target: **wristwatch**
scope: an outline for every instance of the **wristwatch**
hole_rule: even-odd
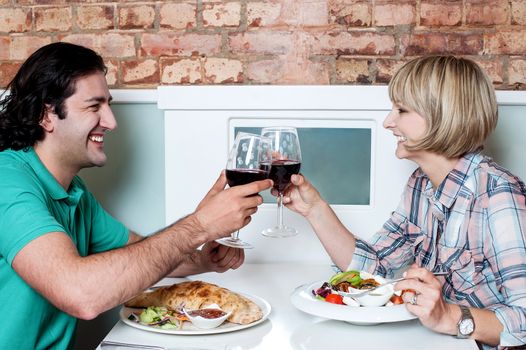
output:
[[[457,338],[462,339],[469,338],[472,333],[473,333],[475,329],[475,325],[473,317],[468,307],[463,305],[459,305],[461,312],[461,317],[457,325]]]

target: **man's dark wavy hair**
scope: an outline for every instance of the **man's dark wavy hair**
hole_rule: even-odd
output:
[[[13,79],[7,87],[6,91],[0,98],[0,151],[7,149],[18,150],[32,146],[38,141],[43,139],[44,133],[40,124],[48,106],[60,119],[64,119],[67,113],[64,103],[66,99],[75,93],[76,81],[81,78],[99,71],[105,74],[106,68],[101,57],[91,49],[68,43],[58,42],[44,46],[32,54],[23,64]]]

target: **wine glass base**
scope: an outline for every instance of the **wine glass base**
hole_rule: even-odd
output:
[[[235,248],[244,249],[252,249],[255,247],[250,244],[239,239],[235,239],[230,237],[223,237],[225,238],[217,239],[216,242],[218,243],[227,246]]]
[[[275,238],[283,238],[292,237],[298,235],[299,231],[292,227],[284,226],[280,227],[276,226],[276,227],[266,229],[261,232],[263,236]]]

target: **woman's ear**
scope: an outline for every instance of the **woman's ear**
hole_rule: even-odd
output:
[[[40,124],[44,130],[44,131],[48,132],[52,132],[54,128],[54,124],[55,120],[59,117],[55,114],[54,109],[54,107],[50,105],[46,104],[44,114]]]

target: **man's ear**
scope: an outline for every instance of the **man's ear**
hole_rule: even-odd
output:
[[[54,128],[54,124],[57,118],[59,117],[55,114],[54,109],[54,107],[50,105],[46,104],[44,114],[40,124],[44,130],[44,131],[48,132],[52,132]]]

